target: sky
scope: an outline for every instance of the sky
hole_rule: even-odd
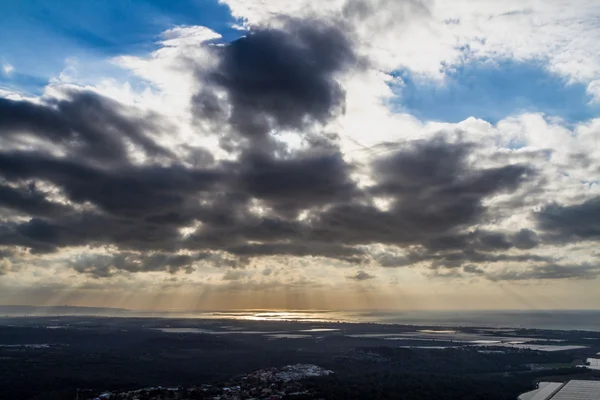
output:
[[[0,304],[101,306],[149,310],[272,309],[342,309],[455,310],[478,309],[600,309],[600,3],[593,0],[502,0],[328,0],[181,0],[74,1],[24,0],[0,4]]]

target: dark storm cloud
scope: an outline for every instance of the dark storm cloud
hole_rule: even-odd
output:
[[[183,196],[205,190],[220,179],[218,172],[207,170],[192,170],[176,165],[168,167],[156,166],[136,166],[130,165],[120,168],[108,170],[86,165],[75,159],[56,158],[46,154],[33,152],[0,153],[0,172],[6,179],[18,182],[24,180],[36,179],[47,181],[61,188],[69,199],[79,204],[88,201],[113,214],[146,214],[162,212],[182,206],[185,200]]]
[[[18,141],[21,135],[26,134],[33,135],[64,146],[72,152],[71,157],[76,155],[102,161],[124,161],[128,158],[125,137],[151,156],[173,156],[170,152],[157,145],[151,136],[159,124],[158,118],[152,116],[136,117],[127,114],[127,108],[116,102],[92,92],[74,91],[69,93],[69,98],[65,100],[49,99],[46,104],[37,104],[26,101],[19,101],[0,98],[0,139]]]
[[[367,261],[368,252],[353,246],[380,243],[401,246],[422,246],[423,252],[410,255],[400,263],[406,265],[427,261],[434,267],[456,268],[464,264],[505,261],[535,261],[535,256],[505,255],[494,253],[514,247],[528,248],[534,239],[533,233],[521,232],[514,235],[477,230],[469,234],[459,233],[465,228],[479,223],[485,216],[484,199],[497,193],[509,192],[534,174],[527,166],[515,165],[489,169],[478,169],[466,161],[473,144],[449,143],[439,139],[413,142],[390,154],[383,155],[372,164],[376,184],[360,190],[350,176],[354,167],[346,163],[337,149],[320,147],[279,156],[253,151],[244,151],[237,160],[218,163],[202,154],[197,166],[146,164],[93,165],[80,158],[55,157],[44,151],[0,151],[0,175],[13,186],[0,186],[1,204],[32,216],[29,221],[0,223],[0,244],[27,247],[34,253],[45,253],[69,246],[116,246],[124,253],[103,263],[99,260],[75,265],[75,270],[97,276],[106,276],[113,271],[170,270],[181,267],[170,259],[152,258],[134,259],[130,252],[222,251],[232,256],[219,264],[241,266],[252,258],[275,255],[298,257],[312,256],[333,258],[353,263]],[[52,203],[34,188],[25,186],[30,181],[43,181],[56,187],[72,204],[71,208]],[[392,201],[386,212],[374,206],[372,196],[384,196]],[[179,229],[200,223],[200,227],[185,238],[181,236]],[[391,260],[379,259],[381,265],[392,266]],[[299,211],[308,211],[305,219],[298,220]],[[262,207],[262,216],[253,211],[256,206]],[[181,262],[192,263],[190,259],[183,257]]]
[[[292,243],[297,243],[301,247],[308,244],[302,238],[306,236],[309,227],[297,221],[290,221],[275,217],[269,216],[260,217],[252,214],[243,204],[218,204],[212,208],[205,210],[206,215],[204,220],[205,224],[181,243],[186,249],[201,249],[210,248],[223,250],[230,249],[234,252],[238,249],[244,249],[249,242],[268,244],[278,247],[278,243],[285,241]]]
[[[132,273],[154,271],[166,271],[173,274],[182,271],[186,273],[193,273],[193,263],[210,258],[210,254],[205,253],[189,254],[155,253],[133,253],[123,252],[115,255],[81,255],[70,261],[70,267],[78,272],[88,274],[97,278],[108,277],[117,273],[126,272]]]
[[[431,141],[419,141],[411,143],[408,147],[378,161],[375,165],[375,171],[380,183],[372,190],[375,194],[394,197],[398,200],[393,207],[393,213],[404,221],[407,228],[411,228],[416,232],[445,232],[475,222],[485,211],[481,201],[486,197],[496,193],[512,191],[535,173],[532,169],[524,165],[509,165],[497,168],[477,169],[467,164],[466,157],[474,145],[466,143],[450,144],[438,138]]]
[[[303,255],[321,255],[348,260],[347,251],[351,246],[378,243],[402,246],[411,245],[424,245],[423,253],[413,254],[401,260],[395,259],[393,266],[409,265],[424,261],[454,268],[469,262],[529,261],[537,259],[532,255],[503,255],[494,253],[516,247],[530,246],[533,233],[521,232],[514,234],[479,230],[466,234],[458,233],[463,228],[477,223],[486,215],[482,200],[494,194],[513,190],[522,182],[534,176],[534,172],[526,166],[512,165],[505,168],[478,169],[467,164],[466,158],[473,146],[469,144],[450,144],[438,138],[430,142],[422,141],[411,143],[403,149],[378,160],[375,165],[377,184],[361,192],[347,179],[349,166],[344,165],[338,158],[330,155],[324,158],[299,158],[283,161],[265,157],[262,165],[243,161],[240,166],[254,172],[244,175],[253,177],[248,183],[239,185],[249,195],[263,200],[277,211],[306,209],[312,205],[327,206],[324,211],[315,210],[304,222],[285,219],[291,213],[280,213],[281,217],[258,219],[250,214],[238,212],[190,237],[188,247],[214,246],[247,256],[276,254]],[[393,201],[392,207],[384,212],[368,202],[373,194],[384,195]],[[268,245],[247,245],[248,241],[272,242]],[[389,258],[377,260],[383,265],[392,266]],[[359,252],[349,256],[361,260]]]
[[[469,233],[461,233],[452,235],[436,237],[425,242],[424,245],[427,249],[433,252],[449,250],[475,250],[484,251],[507,250],[513,248],[522,249],[531,249],[537,246],[539,242],[537,233],[528,229],[523,229],[515,233],[487,231],[479,229]]]
[[[178,236],[178,230],[170,226],[148,224],[134,218],[120,218],[109,215],[92,212],[79,212],[53,218],[33,218],[26,222],[18,223],[0,222],[0,244],[29,247],[34,253],[53,252],[62,247],[90,245],[91,246],[100,246],[114,244],[123,249],[171,249],[176,247],[174,243]]]
[[[375,256],[375,260],[380,266],[385,267],[397,268],[410,266],[421,262],[427,260],[426,253],[421,251],[417,251],[413,250],[408,252],[404,254],[399,255],[387,253],[382,253]]]
[[[48,200],[45,194],[37,190],[34,183],[30,183],[24,187],[13,187],[0,184],[0,207],[4,207],[23,214],[35,216],[54,215],[58,215],[66,212],[71,209],[67,206],[56,203]]]
[[[539,228],[547,234],[551,239],[559,241],[594,240],[600,239],[600,197],[596,197],[579,204],[568,206],[562,206],[558,204],[553,204],[546,207],[536,214],[538,225]]]
[[[17,246],[29,248],[32,253],[48,253],[56,251],[57,247],[60,247],[65,244],[82,245],[86,242],[80,239],[67,240],[72,236],[71,232],[65,231],[56,226],[38,218],[33,218],[28,221],[23,223],[18,223],[4,222],[0,223],[0,245],[9,246]]]
[[[480,275],[485,273],[485,271],[478,267],[470,264],[463,267],[463,272],[471,274],[475,274]]]
[[[464,143],[450,144],[438,138],[431,141],[418,141],[410,143],[405,148],[375,161],[374,170],[378,183],[368,190],[371,194],[385,197],[393,201],[389,211],[382,211],[372,205],[360,203],[337,205],[320,215],[313,226],[315,237],[324,240],[337,240],[355,244],[373,243],[400,244],[421,243],[453,235],[460,229],[477,223],[485,214],[486,209],[482,202],[486,197],[499,193],[508,193],[514,190],[523,182],[535,176],[535,172],[526,165],[510,165],[498,168],[478,169],[467,164],[466,157],[473,145]],[[498,246],[498,238],[482,238],[493,246]]]
[[[32,253],[43,254],[74,246],[115,249],[111,255],[76,258],[70,265],[75,271],[101,278],[119,273],[149,271],[188,272],[201,260],[223,267],[244,267],[251,259],[272,256],[297,257],[323,257],[356,264],[373,260],[389,268],[427,262],[434,270],[452,269],[477,274],[478,264],[504,262],[548,262],[553,260],[530,254],[507,253],[535,247],[539,241],[535,231],[495,232],[476,228],[488,218],[487,198],[511,192],[537,175],[525,164],[501,164],[494,168],[481,168],[468,162],[476,144],[446,141],[442,137],[391,145],[371,163],[373,183],[359,186],[352,176],[364,166],[350,165],[337,147],[336,135],[316,131],[344,109],[345,95],[336,75],[362,63],[341,26],[313,20],[286,20],[277,28],[260,28],[227,45],[210,47],[216,59],[216,68],[196,72],[201,88],[192,101],[197,124],[218,130],[224,148],[231,150],[228,161],[218,160],[206,149],[189,146],[178,148],[178,154],[160,147],[155,139],[168,131],[162,119],[151,115],[140,116],[127,107],[91,92],[70,92],[65,100],[46,100],[39,104],[22,101],[0,100],[0,170],[0,245],[28,248]],[[405,256],[373,256],[367,248],[376,243],[407,250]],[[295,150],[276,137],[282,131],[295,133],[306,141],[301,150]],[[37,138],[43,144],[22,148],[23,134]],[[131,159],[131,148],[146,155],[142,164]],[[361,270],[350,279],[365,280],[375,278]],[[54,196],[39,191],[31,182],[41,182]],[[385,211],[377,206],[377,197],[390,201]]]
[[[468,234],[458,233],[453,235],[444,235],[431,238],[425,241],[423,245],[431,252],[435,252],[451,250],[456,250],[465,249],[473,243],[473,234]]]
[[[200,77],[205,87],[194,97],[193,106],[198,119],[220,120],[226,118],[233,129],[241,135],[252,140],[261,140],[272,130],[291,129],[300,130],[316,122],[323,123],[344,108],[345,98],[344,90],[335,78],[335,74],[357,60],[351,42],[339,27],[321,21],[288,19],[283,22],[283,28],[262,28],[251,31],[246,36],[224,46],[213,49],[220,61],[213,71],[203,72]],[[227,93],[227,103],[223,104],[215,93],[218,88]],[[231,107],[230,115],[226,116],[228,107]]]
[[[440,254],[430,254],[425,256],[427,260],[431,260],[431,268],[458,268],[466,264],[476,263],[483,264],[489,263],[508,262],[530,263],[533,262],[552,262],[557,260],[553,257],[549,257],[532,254],[517,254],[489,253],[467,250],[466,251]]]
[[[600,274],[600,266],[588,264],[570,265],[549,264],[536,267],[533,266],[524,271],[508,271],[490,274],[486,277],[493,281],[507,281],[530,280],[546,280],[569,279],[593,279]]]
[[[376,161],[374,167],[380,182],[377,188],[378,192],[416,192],[430,186],[436,187],[453,183],[464,177],[468,172],[465,158],[475,146],[469,143],[447,143],[443,137],[438,137],[430,141],[421,140],[406,143],[400,148]]]
[[[263,201],[280,213],[293,215],[298,211],[325,204],[342,202],[356,196],[358,192],[354,184],[349,177],[351,168],[343,159],[341,153],[331,153],[323,155],[298,155],[290,159],[277,159],[269,156],[258,154],[252,154],[244,157],[240,166],[241,170],[239,185],[250,195]]]
[[[357,281],[364,281],[373,279],[377,278],[375,276],[366,272],[362,270],[360,270],[354,274],[346,277],[349,279]]]
[[[537,233],[531,230],[527,229],[523,229],[513,235],[511,239],[514,246],[520,249],[530,249],[535,247],[539,245],[540,241]]]
[[[200,148],[184,145],[183,148],[186,152],[185,157],[186,161],[195,167],[204,167],[212,165],[215,163],[214,155],[204,148]]]
[[[0,258],[7,258],[12,257],[15,253],[15,251],[11,249],[7,248],[0,248]]]
[[[485,232],[479,235],[478,239],[482,246],[482,247],[493,250],[507,250],[514,246],[509,239],[502,233],[490,232]]]
[[[557,258],[526,253],[520,254],[508,254],[501,252],[485,252],[472,250],[432,252],[425,248],[420,248],[401,255],[379,254],[376,259],[382,267],[403,267],[412,265],[418,263],[425,263],[434,269],[442,268],[453,269],[475,264],[482,264],[506,262],[533,263],[531,262],[556,262]]]
[[[198,243],[182,240],[179,229],[189,223],[188,219],[178,223],[149,222],[135,215],[127,216],[116,216],[104,213],[92,212],[77,212],[54,218],[35,218],[23,223],[0,223],[0,245],[14,245],[28,247],[34,252],[51,252],[63,247],[88,245],[92,247],[98,247],[106,245],[114,245],[124,250],[153,251],[151,250],[174,251],[181,249],[220,249],[230,243],[226,241],[221,245],[207,241]]]

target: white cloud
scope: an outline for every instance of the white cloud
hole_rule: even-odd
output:
[[[223,274],[222,280],[227,281],[236,281],[241,280],[247,277],[248,275],[249,274],[245,271],[241,270],[227,270],[224,275]]]
[[[12,268],[12,264],[11,261],[5,258],[1,258],[0,261],[0,275],[2,275],[6,274],[10,272]]]
[[[231,27],[233,29],[241,31],[247,31],[248,29],[248,27],[243,25],[237,24],[232,24]]]
[[[8,76],[9,75],[11,75],[14,70],[14,68],[11,64],[5,63],[4,63],[2,67],[4,74]]]
[[[168,47],[191,46],[196,46],[199,44],[204,42],[221,38],[221,35],[203,26],[177,26],[162,33],[163,41],[160,42],[163,46]]]
[[[600,103],[600,80],[594,80],[589,83],[586,90],[587,94],[591,97],[590,103]]]
[[[542,2],[535,0],[508,0],[499,2],[494,0],[460,0],[452,1],[434,0],[421,2],[417,0],[390,1],[380,0],[366,0],[364,4],[374,4],[374,12],[371,16],[358,15],[352,25],[356,30],[364,52],[377,62],[380,68],[387,70],[406,68],[417,74],[442,79],[445,71],[477,58],[506,59],[541,62],[548,70],[561,76],[571,82],[587,82],[600,77],[600,31],[597,20],[600,15],[600,3],[594,0],[579,0],[574,3],[560,0]],[[322,2],[314,0],[301,0],[293,2],[285,2],[278,0],[223,0],[231,9],[235,17],[247,20],[250,25],[268,22],[278,15],[304,16],[317,14],[330,18],[339,18],[346,2],[342,0]]]
[[[24,96],[18,93],[6,90],[0,89],[0,96],[1,98],[5,98],[13,100],[22,100],[26,99]]]
[[[55,80],[55,82],[62,83],[76,83],[79,77],[79,73],[78,69],[79,65],[79,60],[76,58],[67,58],[65,61],[65,67],[58,76]]]

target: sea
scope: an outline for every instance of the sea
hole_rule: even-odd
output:
[[[325,310],[227,310],[205,311],[145,311],[121,309],[76,307],[72,306],[62,307],[0,306],[0,321],[2,317],[29,316],[85,316],[147,317],[184,318],[262,321],[299,321],[321,323],[336,322],[362,323],[454,327],[514,328],[593,331],[600,332],[600,310],[500,310],[456,311],[410,311],[388,310],[370,311],[358,310],[339,311]]]
[[[544,329],[553,330],[575,330],[600,332],[600,310],[522,310],[450,311],[338,311],[313,310],[281,311],[258,310],[238,310],[228,311],[194,313],[195,318],[223,318],[266,321],[344,322],[384,324],[432,326],[441,327],[462,327],[509,328]]]

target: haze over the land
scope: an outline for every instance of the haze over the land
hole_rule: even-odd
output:
[[[135,2],[23,2],[0,5],[2,40],[0,50],[0,304],[69,305],[147,309],[311,308],[316,309],[597,309],[600,305],[600,186],[600,3],[594,0],[548,1],[335,0],[331,1],[221,0],[168,2],[151,0]]]

